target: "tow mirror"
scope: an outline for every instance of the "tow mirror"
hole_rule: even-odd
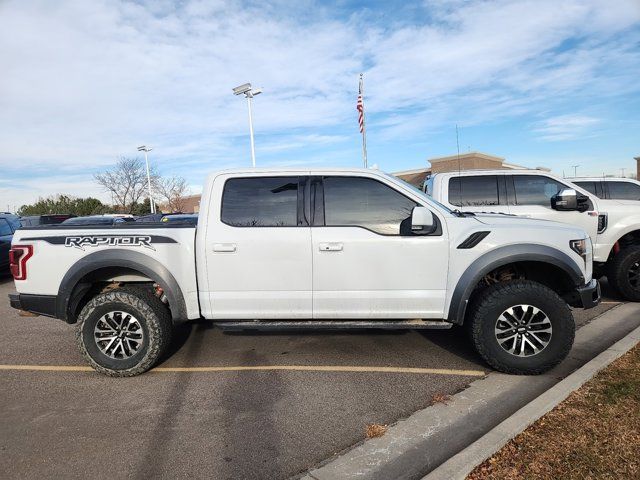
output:
[[[418,206],[413,209],[411,221],[411,227],[412,233],[420,235],[426,235],[434,232],[436,228],[436,225],[433,213],[427,208]]]
[[[551,198],[551,207],[556,210],[561,211],[573,211],[578,210],[578,197],[577,193],[575,189],[563,189],[558,193]]]

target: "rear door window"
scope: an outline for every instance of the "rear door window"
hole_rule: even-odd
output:
[[[452,177],[449,181],[449,203],[460,207],[471,206],[491,206],[500,205],[505,203],[499,193],[498,180],[498,176],[494,175],[481,175],[477,176],[470,176]]]
[[[640,185],[635,184],[630,182],[620,182],[612,181],[607,183],[609,191],[609,198],[613,199],[632,200],[640,200]]]
[[[221,218],[223,223],[237,227],[289,227],[297,225],[298,192],[299,176],[289,177],[259,177],[233,178],[226,181],[222,197]]]

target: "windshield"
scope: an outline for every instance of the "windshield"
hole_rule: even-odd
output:
[[[453,211],[448,207],[437,201],[433,198],[427,195],[422,191],[409,183],[398,177],[384,173],[388,178],[397,183],[399,183],[403,186],[408,188],[425,200],[428,203],[432,203],[436,205],[445,211],[449,213],[453,214]]]

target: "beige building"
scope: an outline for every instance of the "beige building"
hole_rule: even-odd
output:
[[[196,195],[192,195],[186,196],[182,199],[182,204],[181,213],[199,213],[201,196],[200,193]],[[159,204],[158,206],[160,211],[164,213],[172,213],[169,208],[167,204]]]
[[[526,167],[506,162],[504,158],[499,157],[478,152],[468,152],[463,154],[429,159],[430,167],[404,171],[393,173],[398,177],[419,188],[422,186],[427,176],[435,173],[439,173],[462,170],[491,169],[525,169]],[[542,170],[549,171],[549,169],[541,167],[536,167]]]

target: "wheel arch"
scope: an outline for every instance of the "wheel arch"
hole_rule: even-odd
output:
[[[582,285],[586,282],[584,276],[574,260],[565,253],[552,247],[534,244],[518,244],[498,248],[483,255],[468,266],[459,279],[454,289],[449,306],[447,320],[460,325],[464,323],[468,303],[482,278],[489,273],[501,267],[512,265],[530,266],[535,265],[560,273],[559,281],[566,283],[570,282],[572,287]]]
[[[56,299],[56,317],[61,319],[68,323],[75,323],[77,319],[77,311],[82,299],[92,288],[97,278],[101,281],[144,281],[157,283],[163,290],[167,298],[173,321],[177,322],[187,318],[186,307],[183,294],[179,285],[175,278],[167,268],[158,261],[142,253],[121,249],[115,249],[94,252],[81,259],[70,268],[62,279]]]
[[[611,249],[609,250],[608,259],[610,259],[618,253],[619,249],[632,245],[640,245],[640,229],[637,228],[626,232],[619,237],[614,243]]]

